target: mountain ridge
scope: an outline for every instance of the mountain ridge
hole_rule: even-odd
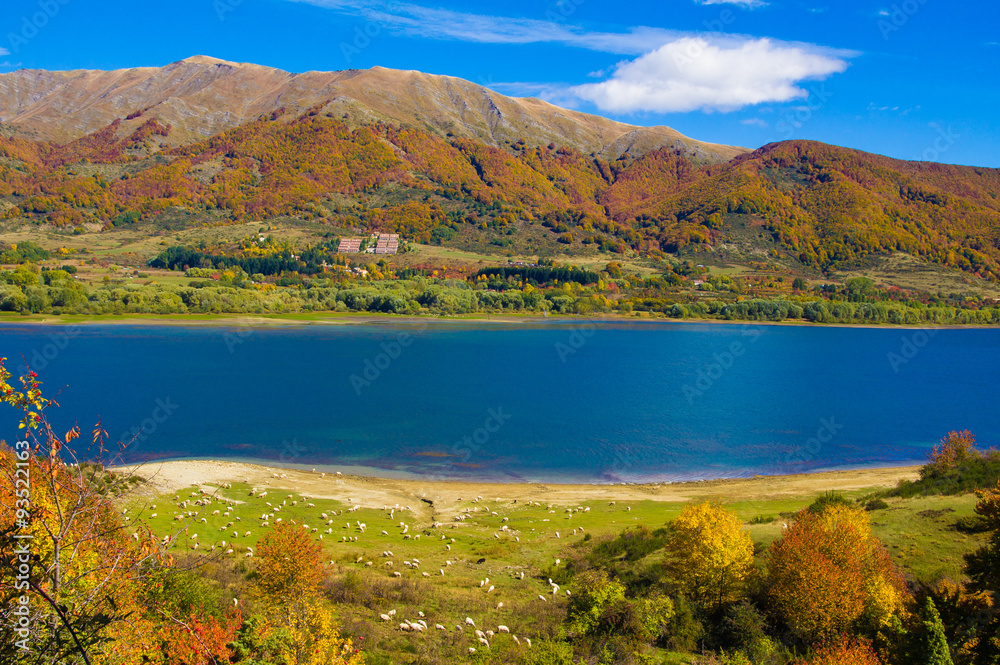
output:
[[[19,137],[64,143],[98,131],[120,117],[124,136],[150,117],[173,127],[166,144],[185,144],[205,139],[265,115],[277,114],[292,119],[311,107],[339,114],[352,126],[379,121],[415,126],[441,136],[470,138],[496,147],[523,139],[534,146],[554,143],[611,160],[627,155],[633,158],[662,147],[682,150],[691,160],[701,163],[725,162],[748,149],[698,141],[665,126],[642,127],[562,108],[535,98],[510,97],[457,77],[377,67],[365,70],[313,71],[294,73],[252,63],[238,63],[198,54],[160,67],[141,67],[106,71],[82,69],[64,71],[20,70],[0,75],[0,123]]]

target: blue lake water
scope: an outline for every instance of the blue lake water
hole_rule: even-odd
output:
[[[631,482],[741,476],[920,462],[935,442],[951,429],[971,429],[986,447],[1000,441],[1000,410],[996,405],[1000,372],[1000,329],[917,330],[675,323],[573,323],[382,325],[310,325],[261,328],[109,325],[62,326],[0,325],[0,352],[13,372],[23,371],[26,358],[61,405],[50,414],[61,430],[79,423],[85,439],[97,418],[115,441],[139,436],[124,454],[129,461],[178,458],[237,459],[383,475],[542,482]],[[11,442],[17,435],[17,413],[0,413],[0,436]]]

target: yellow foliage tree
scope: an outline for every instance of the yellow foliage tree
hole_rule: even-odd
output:
[[[290,638],[283,654],[288,665],[361,665],[365,659],[354,646],[352,640],[342,638],[335,626],[335,616],[331,604],[323,600],[317,595],[312,595],[289,604],[282,616],[286,620]]]
[[[696,505],[687,505],[671,524],[673,533],[668,544],[669,553],[668,568],[674,573],[685,592],[693,598],[708,602],[718,607],[725,603],[738,601],[743,595],[746,581],[753,568],[754,549],[752,539],[744,530],[735,514],[718,505],[706,502]]]

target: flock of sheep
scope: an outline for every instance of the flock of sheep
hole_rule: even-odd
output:
[[[200,516],[214,505],[221,504],[210,515],[230,520],[217,529],[227,536],[231,532],[234,539],[239,537],[242,517],[234,514],[240,502],[213,494],[203,489],[191,493],[189,498],[175,497],[174,521],[189,520],[174,536],[164,536],[162,544],[166,547],[172,546],[193,523],[207,524],[207,518]],[[362,507],[348,498],[349,508],[319,512],[317,527],[302,522],[300,526],[322,539],[334,533],[335,518],[339,517],[350,535],[342,535],[339,542],[358,542],[368,529],[367,524],[359,520],[344,520],[345,513],[355,513]],[[487,516],[500,518],[500,526],[493,534],[494,539],[509,538],[519,543],[522,532],[511,528],[509,518],[486,506],[474,505],[462,509],[454,518],[455,522],[462,523],[479,516],[481,510]],[[301,503],[288,493],[284,498],[273,497],[263,503],[268,508],[258,516],[260,530],[283,521],[282,512]],[[455,630],[464,632],[467,627],[473,629],[478,645],[488,648],[490,640],[498,633],[508,633],[516,643],[531,646],[530,638],[513,635],[506,625],[497,625],[494,630],[480,630],[469,616],[463,622],[455,624]],[[391,527],[402,540],[418,540],[422,536],[434,538],[429,532],[411,534],[406,519]],[[422,611],[418,620],[398,622],[399,631],[418,633],[429,630]],[[394,577],[401,577],[392,550],[383,550],[381,555],[385,560],[381,566]],[[411,506],[382,505],[382,511],[395,522],[397,512],[416,515]],[[429,572],[421,570],[422,562],[413,556],[400,564],[406,569],[421,573],[422,577],[432,577]],[[237,548],[235,544],[221,540],[207,547],[210,552],[219,549],[226,554],[234,554]],[[277,490],[253,487],[248,496],[264,499]],[[493,594],[497,588],[487,577],[477,582],[485,594]],[[590,512],[590,507],[565,508],[564,519],[569,520],[576,514]],[[456,539],[440,534],[444,555],[448,556]],[[443,577],[447,569],[459,562],[451,557],[443,560],[436,572]],[[195,551],[200,547],[198,533],[189,533],[186,546]],[[549,596],[560,594],[560,586],[549,579]],[[374,562],[361,555],[354,563],[374,568]],[[383,622],[393,621],[396,609],[378,615]],[[301,495],[302,508],[317,508],[305,495]],[[254,557],[253,547],[243,547],[245,557]],[[524,581],[525,572],[512,573],[515,580]],[[242,538],[250,538],[253,532],[243,527]],[[523,505],[542,508],[542,503],[528,501]],[[448,630],[443,624],[435,622],[434,629],[442,631]],[[478,495],[471,503],[480,505],[485,500]],[[446,525],[435,521],[430,528],[439,528]],[[545,510],[555,516],[556,512],[550,504]],[[572,529],[573,535],[583,531],[583,526]],[[540,601],[547,602],[546,594],[537,594]],[[382,536],[390,537],[389,530],[381,530]],[[553,530],[554,537],[561,538],[560,531]],[[219,489],[231,489],[231,484],[225,484]],[[474,653],[477,648],[469,646],[469,652]],[[566,598],[571,595],[569,590],[564,590]],[[503,602],[498,602],[497,609],[503,608]],[[541,522],[550,522],[550,518],[543,518]],[[154,512],[148,516],[154,518],[158,515]],[[556,567],[562,562],[555,559]],[[149,509],[156,510],[155,503]]]

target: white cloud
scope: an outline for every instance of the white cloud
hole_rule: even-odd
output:
[[[751,118],[740,121],[743,125],[765,128],[769,126],[769,123],[759,118]]]
[[[9,50],[8,50],[5,48],[0,47],[0,56],[4,56],[9,55]]]
[[[812,46],[774,41],[769,39],[681,37],[633,60],[619,63],[607,81],[570,87],[569,92],[581,99],[592,102],[603,111],[622,113],[645,111],[661,113],[700,110],[731,111],[745,106],[768,102],[784,102],[808,97],[808,91],[797,85],[804,80],[821,80],[845,70],[851,53]]]
[[[414,37],[455,40],[476,43],[511,44],[546,43],[559,43],[595,51],[638,56],[684,34],[678,31],[647,27],[635,27],[623,32],[594,32],[569,23],[535,19],[484,15],[423,6],[411,3],[368,2],[360,0],[291,0],[337,11],[343,14],[362,17],[396,33]]]
[[[797,85],[800,81],[823,78],[846,69],[847,61],[854,53],[742,35],[708,35],[641,26],[617,32],[592,31],[558,17],[548,20],[484,15],[386,0],[289,0],[321,7],[376,24],[380,29],[410,37],[478,43],[511,44],[553,43],[595,51],[635,57],[589,75],[605,81],[573,86],[550,83],[504,83],[487,87],[509,87],[514,94],[536,94],[556,104],[575,105],[586,99],[606,111],[627,113],[636,111],[677,112],[701,109],[726,111],[764,102],[783,102],[809,95]],[[767,4],[762,0],[694,0],[703,4],[734,4],[750,8]]]
[[[695,0],[698,4],[707,5],[730,4],[741,6],[749,9],[753,9],[759,7],[766,6],[767,3],[762,0]]]

